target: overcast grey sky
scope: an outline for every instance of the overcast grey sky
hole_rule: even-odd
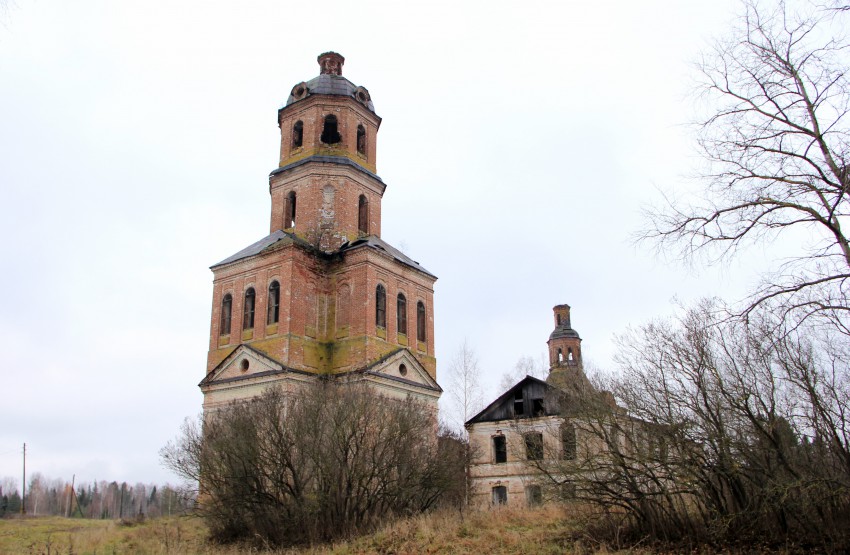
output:
[[[681,192],[696,161],[687,127],[695,106],[688,96],[691,63],[712,37],[724,32],[737,6],[732,0],[649,0],[642,2],[460,2],[102,1],[12,0],[0,15],[0,258],[0,334],[4,339],[0,412],[0,476],[20,476],[20,444],[28,442],[28,469],[53,477],[163,482],[176,479],[159,465],[157,450],[176,434],[184,417],[199,413],[211,309],[211,265],[268,234],[268,173],[277,166],[279,142],[276,113],[294,84],[318,75],[317,54],[333,49],[345,56],[344,76],[368,88],[383,122],[378,139],[378,172],[388,185],[383,202],[383,236],[439,276],[435,297],[438,379],[465,336],[476,350],[492,397],[500,378],[522,355],[540,356],[552,327],[551,307],[569,302],[587,359],[610,367],[615,333],[672,310],[674,296],[685,302],[703,295],[740,296],[753,282],[753,272],[740,266],[694,271],[658,259],[649,246],[634,245],[630,237],[641,227],[640,206],[659,201],[659,190]]]

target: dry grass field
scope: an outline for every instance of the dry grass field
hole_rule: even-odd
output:
[[[457,553],[462,554],[519,554],[536,555],[570,553],[593,553],[599,551],[572,539],[571,530],[563,510],[557,507],[544,507],[532,510],[504,510],[468,513],[463,518],[457,513],[437,513],[399,521],[370,535],[331,545],[283,551],[256,551],[243,546],[215,546],[206,542],[206,529],[201,521],[194,517],[171,517],[124,524],[114,521],[68,519],[53,517],[0,520],[0,554],[43,555],[175,554],[232,555],[243,553],[279,553],[324,555]]]

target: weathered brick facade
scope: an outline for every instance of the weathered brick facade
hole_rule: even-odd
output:
[[[549,376],[545,382],[528,375],[504,393],[466,423],[472,456],[469,472],[472,504],[481,507],[502,505],[515,506],[533,505],[542,501],[541,483],[546,483],[540,472],[531,461],[563,460],[575,457],[576,449],[599,449],[592,438],[576,430],[575,424],[582,416],[572,413],[567,401],[571,398],[597,396],[613,406],[613,398],[608,393],[596,391],[584,374],[581,355],[581,337],[571,326],[569,306],[564,304],[553,307],[555,326],[548,341],[550,356]],[[539,442],[536,446],[529,438]]]
[[[207,376],[201,383],[207,408],[232,399],[256,394],[260,389],[246,385],[292,380],[295,375],[362,375],[378,381],[397,380],[387,389],[417,395],[435,405],[441,391],[436,383],[436,362],[434,354],[433,287],[436,277],[381,238],[381,199],[387,187],[376,173],[376,140],[381,120],[375,113],[368,91],[341,77],[343,57],[331,52],[318,57],[322,73],[315,79],[297,84],[277,116],[281,133],[280,164],[268,177],[271,202],[270,235],[212,267],[214,279]],[[252,364],[263,366],[262,377],[251,370]],[[378,289],[384,293],[383,311],[379,306]]]

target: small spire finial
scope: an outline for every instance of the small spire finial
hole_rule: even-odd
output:
[[[320,54],[317,59],[320,66],[320,74],[325,74],[341,76],[342,74],[342,67],[345,60],[343,56],[334,52],[325,52],[327,53]]]

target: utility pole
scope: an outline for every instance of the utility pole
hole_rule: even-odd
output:
[[[23,494],[21,500],[21,513],[22,515],[26,514],[25,504],[26,492],[26,443],[23,443],[23,475],[22,488]]]
[[[66,508],[66,518],[70,518],[71,514],[72,498],[75,494],[74,486],[75,484],[75,473],[72,476],[72,481],[70,491],[67,497]]]

